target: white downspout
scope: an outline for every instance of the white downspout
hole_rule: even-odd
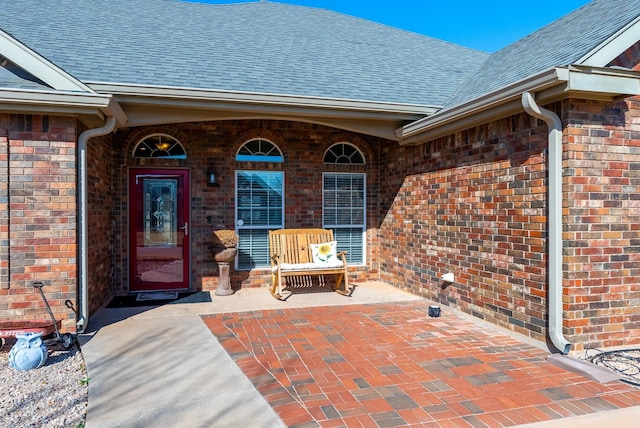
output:
[[[78,253],[79,257],[79,263],[78,280],[79,284],[78,309],[78,319],[76,324],[77,332],[82,334],[87,326],[88,316],[88,285],[87,274],[88,270],[87,245],[88,228],[87,223],[87,215],[88,211],[87,204],[88,195],[87,188],[87,157],[86,153],[88,140],[92,138],[105,135],[111,132],[115,129],[116,121],[116,116],[110,116],[103,127],[97,128],[87,130],[80,134],[78,141],[79,163],[78,168],[79,182],[78,201],[79,209],[78,213],[79,219],[79,249]]]
[[[564,354],[569,352],[571,345],[562,334],[563,316],[563,308],[562,303],[563,293],[562,278],[563,280],[562,261],[562,175],[562,123],[559,117],[553,112],[537,105],[532,95],[525,91],[522,95],[522,104],[526,112],[530,115],[546,122],[549,128],[548,137],[548,162],[549,176],[548,193],[549,209],[548,217],[549,287],[548,297],[549,311],[549,335],[554,346]]]

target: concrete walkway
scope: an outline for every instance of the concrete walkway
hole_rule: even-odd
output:
[[[329,292],[293,295],[287,302],[275,301],[265,289],[244,289],[231,296],[220,297],[212,295],[213,303],[172,304],[159,307],[104,309],[90,319],[88,331],[79,337],[89,377],[89,403],[86,423],[87,428],[110,427],[280,427],[285,425],[280,417],[228,354],[203,321],[200,315],[275,309],[416,301],[422,299],[383,284],[373,282],[360,285],[350,298]],[[579,424],[582,428],[601,426],[606,423],[618,427],[634,426],[640,413],[640,406],[625,409],[530,425],[537,427],[564,427],[571,423]],[[539,346],[537,342],[527,342]]]
[[[89,377],[89,401],[86,426],[90,428],[105,427],[269,427],[285,426],[282,421],[229,356],[202,321],[200,314],[208,314],[312,306],[326,306],[412,300],[417,297],[380,284],[373,283],[361,288],[351,298],[328,292],[296,295],[284,303],[272,298],[266,289],[243,289],[231,296],[220,297],[212,295],[212,303],[171,304],[153,308],[105,308],[91,318],[87,332],[79,337]]]

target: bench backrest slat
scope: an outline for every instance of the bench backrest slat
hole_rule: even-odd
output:
[[[311,244],[316,244],[333,241],[333,234],[332,230],[324,229],[282,229],[280,230],[274,230],[269,232],[270,244],[270,253],[271,257],[279,254],[281,262],[294,264],[303,263],[309,263],[313,261],[312,257]]]

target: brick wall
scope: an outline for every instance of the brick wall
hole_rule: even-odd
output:
[[[1,200],[0,230],[2,242],[0,269],[3,283],[0,293],[4,295],[0,308],[0,319],[50,319],[43,302],[32,286],[34,280],[46,283],[44,290],[56,318],[63,319],[63,329],[72,330],[75,323],[73,312],[64,305],[67,298],[74,306],[76,297],[76,152],[76,120],[67,118],[31,115],[15,115],[1,114],[0,119],[0,167],[2,174],[0,188]]]
[[[547,149],[547,127],[542,121],[520,114],[416,147],[384,147],[383,160],[388,166],[382,177],[386,213],[381,229],[381,278],[391,283],[499,325],[544,341],[547,334]],[[564,333],[576,350],[592,347],[613,347],[640,343],[640,103],[637,98],[615,102],[593,102],[570,100],[545,106],[560,115],[564,123],[563,236]],[[449,271],[455,274],[457,283],[443,290],[440,276]]]
[[[115,143],[119,148],[116,163],[123,165],[117,169],[119,177],[116,206],[117,229],[116,238],[116,291],[122,295],[128,292],[128,275],[126,267],[127,223],[127,168],[131,166],[184,167],[191,170],[191,226],[192,274],[194,289],[214,290],[218,283],[218,270],[209,248],[212,230],[234,228],[235,216],[235,171],[243,169],[264,170],[281,170],[285,172],[286,227],[322,227],[322,196],[320,191],[323,171],[363,172],[367,173],[369,237],[367,258],[371,267],[355,269],[352,277],[362,279],[377,274],[375,257],[371,250],[378,224],[377,209],[377,159],[374,154],[380,144],[380,140],[321,126],[283,121],[248,120],[201,123],[141,128],[117,131]],[[131,155],[134,147],[142,138],[152,133],[165,133],[179,140],[184,146],[189,157],[185,160],[153,159],[133,159]],[[258,137],[267,139],[278,145],[285,157],[285,164],[251,163],[237,163],[234,158],[237,151],[247,140]],[[327,148],[340,141],[352,142],[364,153],[367,160],[367,166],[345,166],[339,167],[323,165],[322,158]],[[267,270],[233,272],[232,283],[234,287],[249,287],[266,286],[271,281]],[[218,173],[220,187],[206,187],[206,172],[212,169]]]
[[[612,347],[640,343],[640,97],[613,103],[572,100],[565,103],[564,119],[567,123],[565,143],[565,215],[566,223],[564,237],[566,302],[565,325],[574,339],[588,347]]]
[[[566,125],[565,136],[565,215],[566,223],[564,236],[565,270],[565,331],[585,348],[617,347],[640,343],[640,97],[614,102],[588,102],[581,100],[569,100],[563,104],[563,120]],[[609,65],[640,70],[640,41],[630,47]]]
[[[87,220],[89,248],[87,254],[89,267],[87,281],[88,287],[89,313],[92,314],[109,301],[115,293],[113,270],[115,259],[114,239],[115,209],[115,187],[114,183],[115,175],[115,161],[112,151],[111,135],[107,135],[90,139],[87,144],[87,182],[88,198],[87,202],[88,216]]]
[[[381,278],[410,291],[543,341],[546,324],[546,182],[546,129],[524,113],[480,127],[462,132],[415,147],[384,147],[382,161],[388,166],[382,177],[385,216],[380,231]],[[443,291],[440,276],[449,271],[456,275],[456,283]]]
[[[9,269],[10,265],[9,236],[9,163],[8,154],[9,142],[8,138],[9,132],[8,128],[0,127],[0,296],[4,296],[0,301],[0,314],[5,313],[8,309],[8,299],[4,298],[9,293],[5,290],[9,289],[10,283]]]

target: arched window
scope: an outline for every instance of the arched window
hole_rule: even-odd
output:
[[[351,264],[365,264],[366,218],[366,177],[364,173],[333,172],[323,172],[323,228],[332,229],[340,251],[347,251],[347,261]],[[323,160],[325,164],[342,165],[365,165],[364,157],[358,148],[351,144],[343,142],[332,145],[325,153]]]
[[[284,158],[281,151],[276,145],[269,141],[264,139],[254,139],[247,142],[241,146],[236,155],[236,161],[257,162],[265,162],[280,163],[284,161]]]
[[[237,267],[240,271],[256,268],[266,268],[270,267],[268,231],[284,227],[284,171],[238,170],[236,174],[236,230],[239,237],[237,263]],[[284,162],[283,154],[275,144],[265,139],[257,138],[248,141],[241,146],[236,155],[236,161],[278,163]]]
[[[357,147],[349,143],[338,143],[331,146],[325,153],[323,160],[324,164],[343,164],[364,165],[365,163],[363,155]]]
[[[171,136],[164,134],[153,134],[146,137],[137,144],[133,152],[133,157],[138,158],[160,158],[183,159],[187,158],[185,150],[181,143]]]

